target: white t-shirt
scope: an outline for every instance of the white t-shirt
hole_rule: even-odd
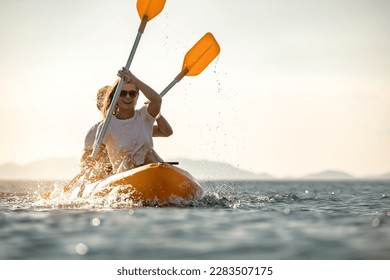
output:
[[[124,158],[130,155],[135,161],[136,165],[144,164],[146,153],[153,148],[152,130],[155,119],[147,112],[147,107],[143,107],[135,112],[132,118],[124,120],[117,119],[116,116],[112,116],[106,132],[103,141],[107,148],[111,163],[113,166],[114,170],[117,170]],[[103,126],[103,122],[99,126],[98,131],[100,132]]]

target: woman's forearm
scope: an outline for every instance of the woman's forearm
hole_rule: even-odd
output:
[[[162,116],[161,116],[155,121],[157,122],[157,126],[154,126],[153,131],[153,136],[156,137],[160,136],[161,137],[167,137],[173,134],[173,132],[172,128],[166,119]]]

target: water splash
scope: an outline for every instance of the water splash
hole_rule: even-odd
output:
[[[215,75],[216,79],[216,81],[218,88],[217,86],[217,91],[219,94],[222,93],[222,89],[220,75],[219,71],[217,71],[218,63],[219,65],[219,60],[220,56],[218,56],[215,61],[214,63],[214,67],[213,71]]]
[[[123,188],[128,189],[128,186],[118,186],[112,189],[107,195],[101,196],[77,197],[77,189],[67,192],[63,192],[63,186],[59,184],[54,184],[52,194],[48,197],[43,197],[41,192],[36,191],[29,193],[2,193],[0,197],[0,205],[1,209],[16,210],[29,210],[40,211],[63,210],[80,210],[109,211],[117,209],[129,209],[151,207],[167,207],[190,208],[211,208],[234,209],[241,209],[245,210],[252,209],[260,209],[266,206],[281,202],[295,202],[301,199],[294,194],[280,195],[279,194],[263,195],[256,195],[240,191],[240,186],[229,183],[219,182],[213,184],[209,182],[208,186],[204,187],[205,191],[204,196],[198,199],[188,200],[181,198],[173,197],[167,201],[160,201],[156,200],[148,201],[136,201],[131,199],[131,194],[124,192]],[[98,226],[99,221],[95,220],[90,222]]]

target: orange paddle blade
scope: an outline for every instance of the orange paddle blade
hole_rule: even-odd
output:
[[[220,47],[213,35],[210,33],[206,33],[187,53],[185,56],[182,68],[182,70],[188,70],[187,76],[194,76],[200,74],[213,60],[220,52]]]
[[[166,0],[138,0],[137,3],[137,9],[141,20],[146,16],[148,21],[152,19],[160,13],[164,7]]]

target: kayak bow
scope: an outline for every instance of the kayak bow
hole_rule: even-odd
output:
[[[108,196],[114,191],[123,198],[139,201],[152,201],[157,200],[161,202],[170,200],[174,198],[179,198],[187,200],[196,199],[203,196],[203,189],[191,174],[179,168],[167,163],[153,163],[142,166],[120,173],[111,176],[106,179],[86,185],[81,197],[85,198],[102,197]],[[71,199],[77,198],[80,188],[77,187],[72,190]]]

